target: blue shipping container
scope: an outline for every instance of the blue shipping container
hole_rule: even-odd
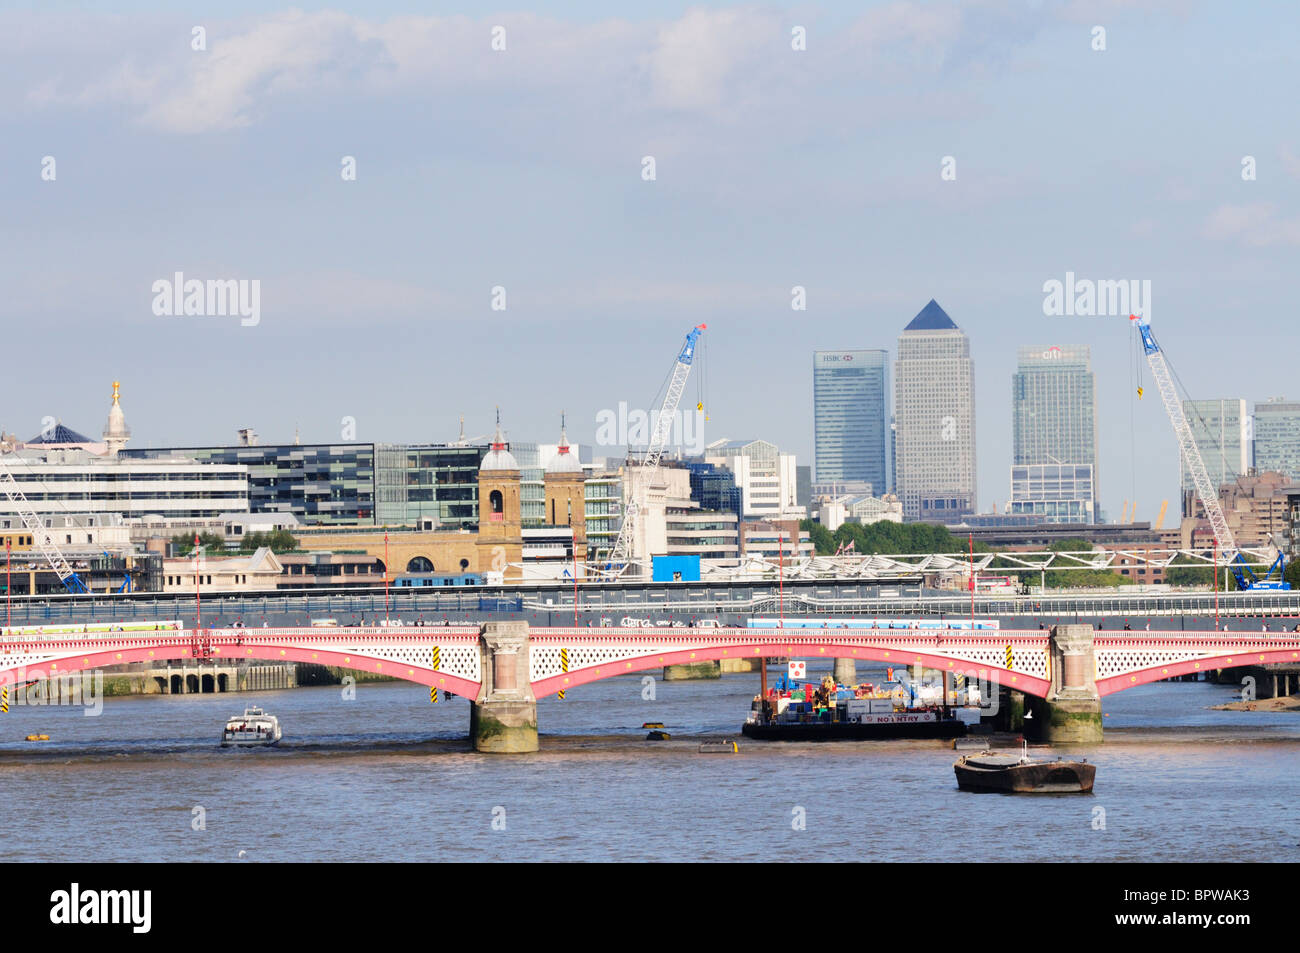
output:
[[[657,582],[680,581],[700,581],[700,555],[677,555],[675,556],[652,556],[652,581]]]

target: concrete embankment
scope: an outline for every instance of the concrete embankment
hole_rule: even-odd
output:
[[[66,699],[98,696],[103,697],[179,694],[219,694],[250,691],[280,690],[298,687],[302,682],[299,676],[300,668],[321,668],[289,662],[240,661],[220,664],[180,664],[155,666],[139,663],[118,667],[102,673],[84,672],[37,680],[13,689],[29,702],[58,702]],[[358,680],[376,680],[373,676],[363,675]]]

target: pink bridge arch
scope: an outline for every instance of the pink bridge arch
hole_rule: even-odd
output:
[[[1145,633],[1124,635],[1099,634],[1094,641],[1094,653],[1097,659],[1098,676],[1096,682],[1099,695],[1103,696],[1169,678],[1229,668],[1270,664],[1300,664],[1300,639],[1285,635],[1261,634],[1257,636],[1224,632],[1178,633]]]
[[[969,674],[996,679],[999,685],[1043,698],[1052,688],[1048,633],[1039,630],[746,629],[534,627],[529,630],[530,682],[537,698],[607,678],[686,663],[757,657],[840,658]],[[478,696],[482,681],[478,626],[327,627],[187,630],[174,623],[137,623],[122,631],[71,631],[72,627],[17,631],[0,638],[0,685],[141,662],[270,660],[313,663],[379,674],[437,688],[472,699]],[[1102,696],[1190,672],[1281,662],[1300,663],[1300,640],[1289,635],[1178,632],[1097,633],[1092,645],[1097,693]]]
[[[902,667],[918,665],[931,669],[996,678],[1000,684],[1035,695],[1044,695],[1051,687],[1046,658],[1047,637],[1043,632],[1007,631],[972,633],[960,630],[720,629],[611,629],[534,627],[530,631],[534,693],[538,698],[602,679],[680,664],[755,657],[847,658]],[[564,670],[554,662],[560,648],[569,649],[569,668]],[[1012,650],[1012,668],[1005,667],[1007,646]]]
[[[105,632],[70,637],[60,634],[39,638],[22,638],[4,641],[0,659],[0,686],[130,664],[203,661],[230,664],[243,660],[260,660],[309,663],[378,674],[433,687],[471,698],[478,694],[477,627],[226,629]],[[443,651],[458,652],[450,661],[452,670],[434,667],[436,647],[439,665],[443,665]]]

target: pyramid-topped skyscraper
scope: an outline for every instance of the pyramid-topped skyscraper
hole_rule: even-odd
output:
[[[919,312],[905,328],[904,331],[931,331],[960,330],[945,311],[935,300],[931,299],[927,305]]]
[[[895,363],[896,468],[897,489],[906,519],[954,523],[977,510],[973,367],[968,338],[933,298],[905,327],[899,339],[898,357]]]

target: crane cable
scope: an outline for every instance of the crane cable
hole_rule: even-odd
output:
[[[1137,352],[1137,332],[1134,322],[1129,322],[1130,328],[1130,352],[1131,358],[1129,367],[1130,379],[1129,401],[1130,405],[1130,442],[1131,496],[1136,509],[1136,442],[1135,409],[1134,392],[1140,400],[1142,393],[1140,370],[1140,359]]]
[[[695,371],[695,411],[705,413],[705,399],[709,393],[706,384],[708,369],[708,362],[705,358],[707,344],[705,338],[701,338],[695,350],[699,366]],[[706,415],[705,420],[709,420]]]

